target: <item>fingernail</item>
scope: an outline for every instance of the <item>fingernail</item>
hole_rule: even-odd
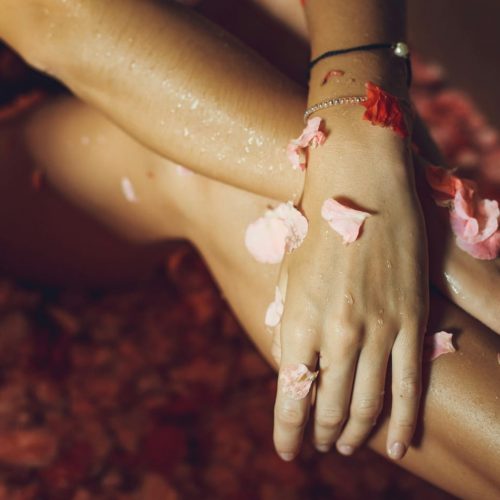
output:
[[[316,444],[315,446],[318,451],[324,453],[328,452],[330,450],[330,446],[326,444]]]
[[[342,454],[348,456],[348,455],[352,455],[354,451],[354,449],[352,446],[348,445],[338,445],[337,450]]]
[[[400,442],[394,442],[390,447],[388,450],[388,453],[391,458],[397,460],[401,459],[404,455],[406,450],[406,448],[404,444]]]
[[[294,458],[294,454],[292,453],[284,453],[278,452],[278,454],[283,460],[288,462],[292,460]]]

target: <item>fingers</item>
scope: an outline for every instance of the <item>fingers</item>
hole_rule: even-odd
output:
[[[415,332],[401,331],[395,341],[392,352],[392,406],[387,441],[387,452],[390,458],[397,460],[404,456],[409,446],[414,433],[418,414],[418,408],[421,391],[421,352],[422,336],[415,328]]]
[[[300,448],[305,427],[308,419],[311,402],[311,386],[316,376],[314,369],[316,365],[315,353],[308,359],[288,359],[281,364],[275,408],[274,434],[273,438],[277,452],[286,461],[292,460],[297,455]]]
[[[320,451],[325,452],[329,450],[338,436],[347,417],[351,392],[359,349],[359,341],[361,336],[356,330],[350,330],[336,336],[334,331],[330,332],[331,335],[320,358],[320,371],[317,388],[314,429],[314,439],[316,448]]]
[[[363,349],[359,358],[351,401],[348,421],[337,441],[337,450],[343,454],[350,454],[364,442],[372,430],[382,409],[387,366],[391,345],[380,346],[378,342],[372,342]],[[385,338],[390,338],[390,332],[388,332]]]
[[[276,401],[274,415],[274,432],[273,437],[275,446],[278,453],[284,460],[291,460],[298,454],[310,409],[312,392],[311,387],[314,379],[317,362],[316,337],[313,317],[304,305],[305,301],[300,295],[300,288],[296,296],[293,292],[294,288],[289,287],[280,331],[281,339],[281,358]]]

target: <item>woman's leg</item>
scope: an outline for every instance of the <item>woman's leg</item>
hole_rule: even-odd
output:
[[[61,99],[38,110],[28,119],[19,121],[14,134],[22,137],[17,154],[23,154],[46,172],[47,180],[106,223],[118,228],[124,236],[140,241],[150,242],[171,237],[187,237],[198,247],[244,327],[267,360],[275,366],[271,353],[271,336],[264,326],[263,318],[267,306],[272,299],[278,271],[277,266],[257,264],[244,249],[243,238],[245,229],[273,200],[253,195],[197,175],[177,175],[175,165],[147,151],[93,110],[71,99]],[[500,339],[474,319],[434,293],[432,297],[430,331],[449,330],[456,332],[457,353],[445,356],[429,365],[420,428],[415,445],[401,463],[404,467],[458,495],[476,498],[495,498],[500,490],[496,469],[500,456],[499,396],[497,354],[500,350]],[[370,446],[384,455],[385,427],[383,423],[376,428]],[[136,202],[128,202],[119,184],[124,175],[128,175],[135,190]],[[49,195],[42,190],[36,196]],[[18,158],[11,156],[14,165]],[[58,214],[46,213],[51,218]],[[16,190],[15,182],[9,188]]]

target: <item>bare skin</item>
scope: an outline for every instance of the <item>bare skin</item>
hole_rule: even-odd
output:
[[[114,208],[109,207],[109,212],[103,209],[102,202],[98,204],[95,197],[93,204],[90,198],[86,198],[86,196],[90,196],[90,193],[83,193],[86,189],[95,191],[94,196],[98,195],[97,184],[94,184],[95,180],[88,179],[82,184],[83,178],[77,179],[77,177],[70,178],[71,176],[76,175],[73,168],[69,176],[67,171],[65,176],[62,171],[55,175],[55,171],[51,173],[52,180],[62,189],[72,196],[72,197],[79,198],[82,206],[89,207],[98,207],[102,218],[107,222],[118,227],[124,227],[131,217],[135,218],[135,223],[132,233],[136,238],[141,239],[145,238],[150,239],[162,239],[166,236],[185,236],[189,237],[196,242],[206,229],[199,228],[197,227],[196,218],[198,218],[198,223],[201,214],[207,214],[207,210],[203,208],[204,203],[200,203],[200,198],[206,202],[211,203],[210,195],[213,194],[215,199],[220,200],[226,199],[219,193],[219,189],[205,183],[209,181],[196,177],[197,181],[184,179],[185,184],[182,184],[183,188],[183,199],[173,201],[170,207],[171,209],[177,208],[177,217],[172,217],[179,221],[188,222],[191,226],[193,233],[189,230],[187,235],[181,228],[176,228],[170,225],[166,229],[165,227],[166,233],[156,234],[156,227],[161,228],[162,224],[160,214],[163,214],[162,210],[158,209],[156,217],[151,215],[156,212],[154,210],[150,210],[149,201],[151,196],[149,192],[145,192],[148,199],[148,205],[144,206],[141,202],[141,207],[134,205],[132,208],[124,202],[121,197],[119,202],[117,197],[113,200],[118,202]],[[252,211],[252,217],[247,219],[244,225],[235,230],[235,236],[241,233],[248,222],[257,216],[262,209],[270,200],[255,198],[253,201],[254,205],[258,205],[258,210],[254,210],[254,206],[249,207],[244,204],[243,208],[241,208],[241,215],[243,216],[248,215],[246,211]],[[104,168],[100,172],[99,180],[101,181],[98,188],[102,189],[101,194],[105,192],[104,190],[108,188],[117,192],[116,186],[119,186],[119,177],[117,183],[112,182],[108,185],[105,181]],[[139,177],[132,177],[132,172],[129,176],[132,180],[138,192],[140,192],[143,187],[147,190],[148,189],[148,184],[144,185],[144,181]],[[238,268],[243,265],[249,269],[253,269],[247,261],[249,259],[241,255],[237,258],[233,257]],[[190,187],[192,184],[196,185],[200,188],[199,192],[194,189],[193,197],[191,206],[183,206],[182,210],[178,210],[181,205],[188,205],[188,200],[185,198],[189,198]],[[92,136],[94,130],[99,130],[98,123],[93,123],[90,119],[86,124],[85,132],[88,136],[89,130]],[[135,156],[141,164],[151,164],[151,158],[148,162],[139,154],[137,149],[131,147],[135,152]],[[66,161],[73,163],[75,159],[70,155],[73,154],[78,147],[76,148],[71,148],[65,153],[67,154]],[[168,195],[162,192],[160,197],[164,205],[170,196],[176,197],[172,193]],[[229,255],[225,255],[221,261],[231,268],[231,259]],[[208,247],[211,245],[206,242],[201,247],[201,249],[205,255],[210,255],[210,250],[204,247]],[[176,182],[171,178],[165,177],[165,185],[167,180],[170,187],[174,188]],[[125,220],[121,220],[119,214],[123,207],[128,214]],[[49,160],[45,159],[42,163],[43,164],[49,163],[51,165],[58,163],[51,158]],[[211,257],[206,259],[215,266],[217,265],[215,257]],[[74,138],[73,145],[78,144],[77,136],[75,134]],[[222,283],[224,287],[229,289],[231,292],[231,285]],[[96,135],[91,143],[92,144],[98,143],[97,137]],[[218,220],[224,216],[222,214],[216,213]],[[123,176],[124,172],[123,168],[124,164],[122,163],[121,175]],[[264,310],[265,306],[264,304],[260,309],[255,309],[258,311]],[[222,249],[217,249],[216,253],[224,252]],[[255,316],[252,320],[256,322],[254,326],[261,321],[257,322]],[[257,344],[262,344],[263,340],[259,341],[256,339]],[[259,319],[263,317],[263,313],[256,317]],[[260,323],[257,329],[262,330],[262,326]],[[219,206],[221,207],[228,206],[223,203]],[[245,297],[241,296],[239,300],[243,301]],[[166,175],[161,171],[160,177]],[[92,146],[92,149],[99,149],[98,147]],[[239,207],[239,205],[235,203],[234,208]],[[179,192],[181,190],[171,189],[175,191]],[[127,229],[129,236],[131,230]],[[235,302],[239,301],[238,300],[235,295]],[[37,150],[36,145],[32,150]],[[228,222],[228,227],[233,226]],[[198,230],[201,234],[195,234]],[[215,241],[218,236],[214,235]],[[241,238],[238,243],[241,245]],[[62,114],[63,110],[58,110]],[[225,275],[229,279],[230,275]],[[234,308],[238,311],[238,306]],[[93,159],[89,159],[88,161],[93,161]],[[271,297],[272,293],[267,295]],[[163,211],[165,208],[162,204]],[[134,158],[133,154],[130,158]],[[198,199],[198,203],[194,202]],[[256,267],[254,263],[252,267]],[[233,271],[236,267],[232,267]],[[276,276],[273,277],[276,281]],[[83,120],[84,117],[79,118]],[[67,124],[66,122],[64,129],[67,125]],[[244,315],[243,309],[242,314]],[[81,173],[83,176],[83,171]],[[136,213],[132,215],[135,211]],[[242,221],[237,222],[242,223]]]
[[[4,125],[1,132],[3,138],[22,135],[28,140],[10,153],[10,158],[25,175],[10,183],[9,188],[22,193],[32,167],[44,169],[50,185],[73,199],[71,205],[55,198],[48,187],[35,195],[25,209],[31,214],[37,213],[57,226],[59,241],[46,242],[45,249],[39,247],[38,266],[43,267],[51,260],[55,272],[58,259],[65,260],[57,251],[65,241],[65,232],[73,222],[61,218],[61,211],[74,210],[73,203],[91,211],[97,206],[100,219],[119,231],[121,235],[146,245],[169,238],[188,238],[199,249],[236,314],[260,351],[276,369],[277,365],[271,353],[272,337],[262,324],[265,311],[273,296],[278,273],[277,267],[258,264],[247,253],[241,241],[247,224],[261,214],[263,207],[276,200],[259,197],[197,175],[178,176],[174,164],[146,150],[96,112],[72,99],[61,99],[47,105],[14,124]],[[499,461],[500,430],[497,415],[499,410],[498,369],[496,354],[500,349],[500,338],[477,321],[434,292],[431,296],[431,331],[451,330],[456,333],[457,354],[441,357],[426,369],[422,414],[414,444],[400,463],[404,467],[456,495],[471,498],[495,498],[500,490],[495,465]],[[386,454],[387,419],[373,430],[369,445],[379,453]],[[124,172],[128,173],[141,200],[137,205],[127,202],[118,188]],[[90,131],[91,143],[84,149],[79,140]],[[99,135],[106,138],[106,148],[96,144]],[[16,241],[11,240],[10,251],[17,252]],[[11,210],[17,206],[17,200],[11,199]],[[8,206],[2,206],[2,213],[10,211]],[[207,220],[215,222],[207,228]],[[476,290],[484,286],[478,281]],[[154,181],[147,173],[154,172]],[[19,251],[25,247],[20,241]],[[5,223],[2,219],[2,235]]]

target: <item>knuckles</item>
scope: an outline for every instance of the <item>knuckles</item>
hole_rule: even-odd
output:
[[[420,377],[415,373],[408,373],[403,376],[399,381],[397,385],[397,391],[398,396],[402,399],[409,400],[414,400],[420,398],[421,388]]]
[[[326,429],[333,430],[342,424],[345,420],[345,414],[342,410],[334,408],[324,408],[316,414],[316,424],[321,427]]]
[[[277,423],[288,427],[300,427],[304,426],[306,422],[307,416],[306,414],[295,407],[287,404],[285,404],[278,408],[275,413],[275,416]]]

